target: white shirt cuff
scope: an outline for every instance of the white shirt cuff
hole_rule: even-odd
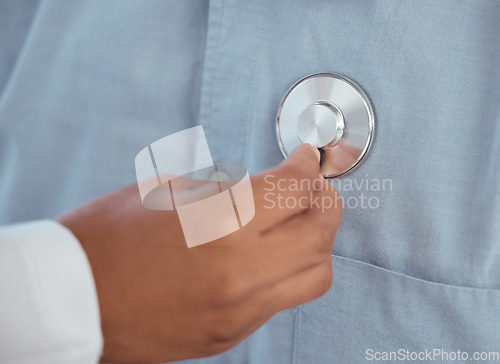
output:
[[[0,227],[0,363],[32,364],[47,363],[55,364],[98,363],[103,342],[100,325],[99,308],[95,285],[91,269],[86,256],[79,242],[70,231],[55,221],[46,220],[9,226]]]

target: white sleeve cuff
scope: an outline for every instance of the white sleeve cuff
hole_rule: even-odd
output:
[[[92,272],[85,253],[78,241],[69,230],[56,222],[47,220],[8,226],[0,228],[0,363],[32,364],[47,363],[54,364],[97,363],[101,353],[103,341],[101,332],[98,301]]]

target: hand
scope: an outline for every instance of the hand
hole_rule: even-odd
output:
[[[289,157],[278,166],[251,177],[255,203],[255,215],[252,221],[238,231],[212,242],[188,249],[185,242],[176,211],[154,211],[146,209],[141,203],[137,185],[129,186],[94,201],[60,218],[60,222],[71,230],[81,243],[92,268],[98,295],[104,340],[102,361],[114,363],[154,363],[213,355],[227,350],[242,341],[276,313],[319,297],[329,289],[332,280],[331,255],[334,237],[340,223],[342,207],[335,190],[319,175],[319,152],[309,145],[300,145]],[[282,198],[300,200],[300,204],[269,208],[269,195],[265,196],[271,174],[275,182],[282,179],[279,192]],[[293,189],[293,180],[310,182],[315,189]],[[330,209],[306,203],[317,197],[322,201],[329,200]]]

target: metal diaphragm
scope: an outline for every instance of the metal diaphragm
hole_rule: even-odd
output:
[[[374,113],[370,102],[363,90],[352,81],[342,75],[330,73],[316,73],[303,78],[297,82],[287,91],[280,104],[276,118],[276,129],[278,144],[283,154],[286,158],[294,148],[303,143],[308,143],[322,150],[322,160],[320,173],[327,179],[338,178],[354,170],[365,157],[373,140],[374,124]]]

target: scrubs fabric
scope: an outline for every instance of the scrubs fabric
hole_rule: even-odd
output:
[[[344,200],[343,220],[333,250],[334,283],[330,291],[318,300],[279,314],[240,345],[223,354],[192,363],[364,363],[369,349],[375,352],[405,350],[416,352],[437,349],[452,352],[500,351],[500,21],[500,2],[487,0],[463,1],[316,1],[216,0],[154,1],[100,0],[20,1],[0,0],[0,220],[2,224],[54,217],[93,198],[135,182],[134,156],[146,145],[162,137],[195,125],[203,124],[214,161],[243,163],[254,174],[283,160],[275,138],[275,115],[283,94],[298,79],[315,72],[337,72],[359,83],[372,100],[376,116],[375,140],[367,158],[356,171],[334,183]]]

